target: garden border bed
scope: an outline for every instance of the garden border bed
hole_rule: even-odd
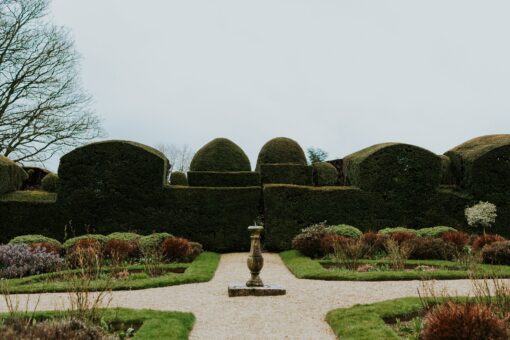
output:
[[[147,309],[142,309],[138,310],[123,308],[110,308],[105,310],[103,317],[104,322],[120,322],[126,324],[143,322],[132,339],[136,340],[169,339],[176,340],[187,340],[195,322],[195,317],[192,313],[169,311],[158,311]],[[62,316],[69,316],[62,311],[42,311],[33,313],[33,317],[38,320],[44,319],[55,318]],[[8,313],[1,313],[0,319],[5,319],[10,317]]]
[[[407,297],[370,304],[359,305],[355,305],[349,308],[341,308],[333,310],[327,313],[326,320],[338,338],[346,340],[377,339],[401,339],[390,326],[383,320],[392,318],[403,317],[417,313],[424,307],[418,297]]]
[[[212,252],[204,252],[197,257],[192,263],[182,263],[168,264],[161,266],[164,268],[187,267],[184,273],[180,274],[172,273],[168,273],[161,276],[133,281],[116,281],[112,287],[112,290],[135,290],[170,286],[190,283],[205,282],[210,281],[214,275],[219,263],[220,255]],[[64,282],[47,282],[51,278],[62,274],[64,272],[57,272],[30,276],[24,278],[3,280],[9,293],[15,294],[20,293],[36,293],[65,292],[69,291],[69,285]],[[92,291],[99,290],[103,287],[100,283],[94,282],[91,287]],[[144,267],[141,265],[136,265],[132,266],[127,266],[128,269],[138,269]]]
[[[381,271],[367,272],[333,271],[325,269],[321,264],[327,261],[314,260],[301,254],[295,250],[280,252],[280,257],[288,269],[299,279],[307,279],[337,281],[386,281],[409,280],[435,279],[440,280],[468,279],[475,274],[464,270],[440,270],[428,272],[424,271],[395,271],[391,272]],[[483,270],[478,274],[490,274],[500,278],[510,278],[510,266],[494,265],[481,264],[479,269]],[[438,266],[459,266],[456,262],[437,260],[409,260],[408,263]],[[372,260],[372,262],[382,262],[379,260]]]

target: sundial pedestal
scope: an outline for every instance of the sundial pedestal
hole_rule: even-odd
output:
[[[282,285],[268,284],[264,284],[259,275],[264,263],[261,251],[260,242],[260,235],[263,230],[263,226],[251,226],[247,229],[251,232],[251,242],[250,253],[247,260],[247,264],[251,274],[251,278],[244,284],[229,284],[228,291],[229,297],[244,296],[265,296],[286,295],[286,290]]]

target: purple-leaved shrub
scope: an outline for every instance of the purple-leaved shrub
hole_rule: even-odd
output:
[[[45,251],[44,249],[38,248],[32,248],[24,244],[17,244],[13,245],[0,245],[0,278],[17,278],[32,275],[56,271],[63,263],[62,259],[59,255]]]

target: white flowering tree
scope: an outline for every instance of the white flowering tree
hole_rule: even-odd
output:
[[[483,228],[483,232],[485,236],[485,229],[491,227],[495,222],[497,215],[497,207],[493,203],[480,201],[480,202],[473,206],[465,209],[465,215],[467,222],[470,227],[477,228]]]

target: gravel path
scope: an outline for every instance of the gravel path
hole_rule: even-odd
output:
[[[334,335],[324,319],[327,312],[335,308],[351,306],[358,303],[368,303],[406,296],[416,296],[420,281],[351,282],[343,281],[324,281],[296,279],[287,269],[277,254],[264,254],[265,263],[261,276],[264,282],[285,285],[288,295],[273,297],[242,297],[228,298],[227,287],[230,282],[245,282],[249,275],[246,265],[247,253],[234,253],[223,255],[216,273],[211,282],[141,290],[113,292],[111,307],[144,308],[163,310],[188,311],[194,313],[197,320],[191,335],[191,339],[335,339]],[[62,309],[67,303],[68,294],[62,293],[41,294],[38,310]],[[469,280],[437,281],[437,287],[446,287],[451,293],[467,294],[471,286]],[[0,301],[0,311],[6,311],[5,301]],[[31,304],[37,299],[37,295],[31,297]],[[20,295],[20,301],[26,299],[27,295]]]

